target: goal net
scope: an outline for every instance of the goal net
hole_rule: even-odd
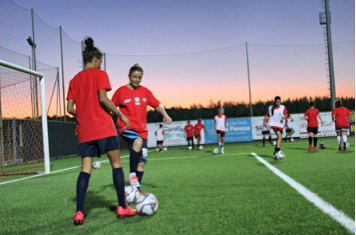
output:
[[[4,176],[28,174],[49,173],[49,158],[47,124],[47,115],[41,115],[46,113],[46,105],[44,91],[44,75],[35,71],[31,70],[0,60],[0,176]]]

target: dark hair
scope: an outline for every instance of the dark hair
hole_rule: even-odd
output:
[[[198,123],[201,123],[202,122],[202,118],[199,118],[198,121]]]
[[[276,102],[277,100],[281,100],[281,97],[280,96],[276,96],[274,99],[274,101],[272,107],[272,112],[271,110],[272,114],[273,117],[274,114],[274,110],[276,106]]]
[[[190,123],[190,120],[188,120],[187,123]]]
[[[135,64],[130,68],[129,72],[129,76],[131,76],[132,73],[136,71],[139,72],[141,72],[143,75],[143,70],[141,66],[137,63]]]
[[[309,105],[310,107],[314,106],[314,102],[312,101],[310,101]]]
[[[85,66],[88,63],[92,62],[93,58],[95,57],[99,59],[101,59],[103,53],[97,48],[94,45],[94,41],[91,37],[87,37],[85,40],[85,44],[86,46],[83,52],[82,51],[83,62]]]
[[[159,127],[163,127],[162,123],[161,125],[160,123]]]
[[[335,107],[341,107],[342,105],[342,104],[341,100],[338,99],[334,101],[336,102],[334,103],[335,105]]]

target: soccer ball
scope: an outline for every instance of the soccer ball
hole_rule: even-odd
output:
[[[97,161],[96,160],[93,164],[93,168],[96,169],[100,169],[101,167],[101,162]]]
[[[130,185],[131,186],[125,186],[125,195],[127,202],[131,203],[135,203],[137,198],[138,198],[139,194],[139,190],[137,188]]]
[[[289,140],[292,142],[295,140],[292,138]]]
[[[203,146],[199,146],[198,150],[199,148],[199,150],[203,150]]]
[[[167,151],[167,147],[166,147],[162,149],[164,150],[162,151]]]
[[[346,143],[346,147],[347,149],[350,148],[350,144],[348,143]]]
[[[213,155],[214,153],[215,155],[219,153],[219,151],[216,147],[213,151]]]
[[[158,208],[158,201],[156,197],[152,194],[148,193],[144,193],[144,194],[139,195],[136,201],[136,205],[135,206],[137,213],[141,214],[142,215],[152,215],[157,212]]]
[[[326,148],[326,144],[324,143],[320,143],[319,148],[321,149],[325,149]]]
[[[188,146],[188,150],[192,150],[192,147],[190,146]]]
[[[284,158],[284,153],[282,151],[278,151],[275,155],[278,160],[280,160]]]
[[[273,145],[276,146],[276,141],[273,141]]]

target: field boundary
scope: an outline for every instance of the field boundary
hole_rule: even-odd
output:
[[[332,218],[338,222],[343,226],[350,232],[354,233],[355,229],[355,221],[347,216],[341,211],[335,208],[330,204],[326,202],[316,194],[309,190],[305,187],[275,167],[259,156],[255,153],[251,153],[256,159],[262,163],[274,173],[282,179],[309,201],[312,203],[326,214],[327,214]]]

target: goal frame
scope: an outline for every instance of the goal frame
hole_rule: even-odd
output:
[[[50,172],[50,164],[49,149],[48,128],[47,116],[46,105],[45,83],[45,75],[42,73],[19,66],[2,60],[0,60],[0,66],[6,67],[15,70],[38,77],[39,77],[40,81],[41,102],[42,120],[43,143],[44,159],[45,170],[45,174],[51,173]]]

